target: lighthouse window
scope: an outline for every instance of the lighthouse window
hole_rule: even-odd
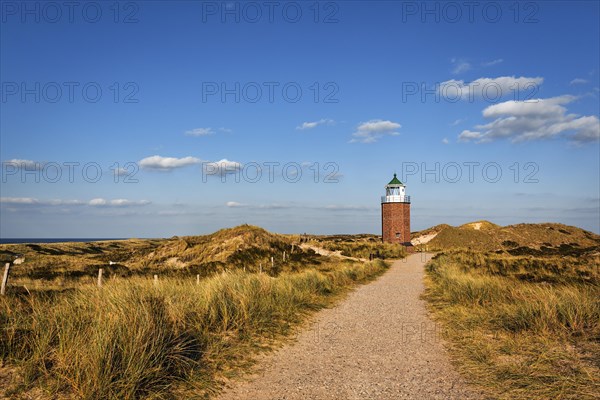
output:
[[[395,236],[397,237],[395,238],[400,238],[400,233],[398,232],[396,232]]]

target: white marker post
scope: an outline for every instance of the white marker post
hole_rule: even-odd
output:
[[[5,265],[3,277],[0,290],[0,295],[5,295],[8,282],[10,267],[10,263],[6,263]]]

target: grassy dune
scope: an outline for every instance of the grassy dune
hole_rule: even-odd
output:
[[[320,263],[319,258],[312,252],[302,250],[293,237],[271,233],[259,227],[248,225],[240,226],[221,230],[209,235],[177,237],[166,239],[135,239],[111,241],[38,244],[14,244],[0,245],[0,263],[10,262],[18,256],[24,258],[26,262],[12,267],[11,274],[14,278],[29,280],[30,286],[35,280],[52,281],[58,286],[75,286],[80,283],[90,282],[97,273],[99,268],[103,268],[106,276],[118,276],[123,277],[155,275],[186,276],[199,274],[203,277],[229,270],[245,268],[257,273],[262,263],[263,271],[275,276],[281,272],[291,272],[298,271],[307,266],[315,266]],[[275,260],[274,267],[271,266],[271,256]],[[286,259],[283,263],[283,252],[286,252]]]
[[[493,251],[504,252],[514,255],[531,255],[535,256],[554,255],[571,255],[589,251],[600,246],[600,236],[591,232],[572,226],[555,223],[527,224],[519,224],[504,226],[499,226],[487,221],[476,221],[456,227],[444,224],[435,226],[419,232],[414,232],[410,235],[413,239],[429,235],[435,236],[425,244],[416,247],[431,251],[439,251],[460,249],[480,251]]]
[[[10,398],[26,398],[33,393],[41,398],[124,399],[147,398],[204,398],[217,391],[223,379],[237,374],[252,362],[253,355],[289,334],[313,311],[326,306],[356,283],[370,280],[386,270],[384,262],[356,263],[338,261],[336,265],[328,262],[300,272],[287,272],[272,276],[240,270],[211,275],[196,284],[194,280],[171,277],[161,279],[157,285],[144,277],[112,278],[100,289],[83,284],[70,291],[7,296],[0,299],[0,357],[14,372],[4,395]]]
[[[341,255],[358,258],[368,259],[371,254],[377,258],[390,259],[396,259],[406,257],[406,251],[404,247],[395,244],[383,243],[380,236],[365,234],[361,235],[335,235],[325,236],[313,235],[308,238],[310,243],[331,251],[340,251]]]
[[[451,251],[437,255],[427,267],[427,290],[425,296],[449,343],[458,368],[473,382],[485,388],[494,399],[596,399],[600,390],[600,262],[596,253],[580,259],[573,258],[513,256],[467,251]]]

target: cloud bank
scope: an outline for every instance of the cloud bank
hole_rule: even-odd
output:
[[[581,116],[576,114],[568,113],[565,105],[571,103],[577,97],[566,95],[545,99],[540,99],[524,101],[509,101],[489,106],[482,111],[484,119],[494,119],[486,124],[478,125],[472,130],[464,130],[459,134],[458,139],[463,142],[474,141],[480,143],[489,142],[500,139],[508,139],[514,142],[519,142],[546,139],[558,137],[565,137],[574,144],[581,144],[600,140],[600,122],[597,116]]]

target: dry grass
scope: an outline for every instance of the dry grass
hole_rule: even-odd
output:
[[[326,306],[356,283],[367,281],[385,271],[386,266],[383,262],[363,263],[339,262],[300,272],[281,273],[277,276],[239,271],[216,274],[196,284],[194,280],[172,277],[161,279],[158,285],[144,277],[112,278],[100,290],[89,283],[72,290],[8,296],[0,299],[0,354],[4,362],[18,368],[20,380],[9,387],[4,395],[13,399],[35,391],[47,398],[116,399],[161,398],[203,398],[219,390],[219,382],[226,377],[237,374],[252,362],[253,355],[288,334],[313,311]]]
[[[433,251],[442,251],[456,249],[468,249],[478,251],[494,251],[507,252],[514,255],[524,254],[537,255],[558,255],[579,254],[600,250],[600,236],[591,232],[572,226],[554,223],[528,224],[520,224],[505,226],[499,226],[486,221],[478,221],[455,227],[444,224],[433,227],[420,232],[415,232],[411,234],[412,239],[425,235],[436,233],[435,237],[425,245],[419,247]]]
[[[221,230],[209,235],[178,237],[167,239],[135,239],[111,241],[38,244],[14,244],[0,245],[0,265],[11,261],[19,255],[25,257],[25,262],[12,268],[11,273],[15,278],[61,282],[71,286],[83,283],[96,274],[99,268],[103,268],[106,276],[119,276],[124,277],[153,274],[177,276],[188,276],[192,274],[207,276],[227,270],[244,268],[257,272],[261,263],[263,270],[273,275],[283,272],[291,272],[298,271],[308,265],[314,266],[319,264],[320,260],[314,253],[304,252],[290,236],[274,234],[255,226],[244,225]],[[275,261],[274,268],[271,268],[271,256]],[[283,252],[286,252],[286,260],[283,262]]]
[[[399,259],[406,256],[406,249],[402,246],[397,244],[383,243],[380,237],[373,235],[342,235],[320,236],[312,236],[309,238],[311,243],[315,245],[331,251],[340,251],[343,256],[367,259],[372,255],[376,258],[387,259]]]
[[[534,258],[457,251],[439,255],[428,265],[426,298],[430,303],[434,315],[442,325],[458,367],[471,381],[485,388],[493,398],[508,399],[595,399],[600,391],[600,299],[599,262],[597,258],[589,258],[578,263],[573,260],[566,261],[556,257]]]

